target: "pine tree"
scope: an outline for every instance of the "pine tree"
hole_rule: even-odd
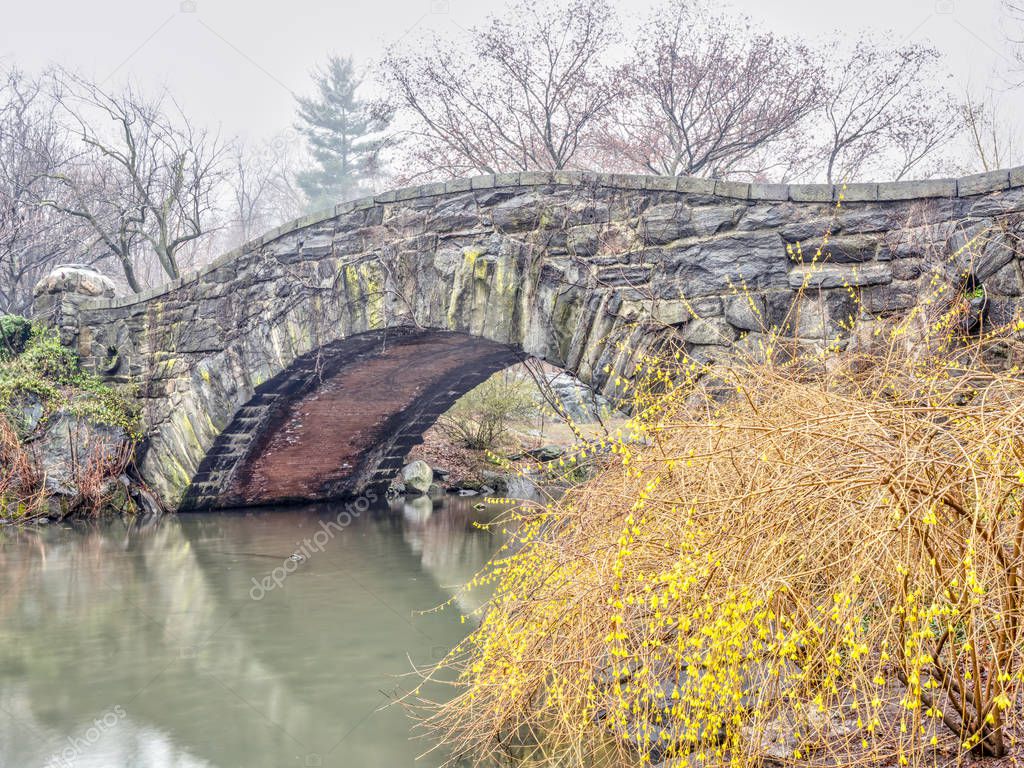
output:
[[[381,151],[388,140],[382,134],[391,122],[392,112],[357,98],[356,92],[361,82],[350,57],[330,56],[326,68],[313,73],[317,92],[314,97],[297,97],[299,120],[296,127],[306,138],[315,166],[297,175],[297,183],[309,200],[312,208],[324,207],[356,196],[367,188],[367,184],[377,170]]]

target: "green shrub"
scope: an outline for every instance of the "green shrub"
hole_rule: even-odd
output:
[[[66,410],[96,423],[122,427],[133,440],[139,437],[139,408],[130,389],[122,387],[115,388],[104,383],[96,376],[81,369],[77,355],[71,350],[61,345],[58,335],[52,330],[33,326],[21,353],[0,359],[0,410],[6,410],[27,398],[37,398],[43,406],[44,418],[59,410]]]
[[[32,325],[28,319],[19,315],[8,314],[0,316],[0,360],[7,359],[23,352],[32,332]]]
[[[47,329],[35,328],[22,352],[13,362],[18,369],[35,374],[55,384],[73,386],[78,384],[82,375],[77,354],[62,345],[56,332]]]
[[[510,423],[516,419],[526,418],[537,412],[536,391],[529,382],[519,379],[505,371],[492,377],[465,395],[445,414],[438,420],[438,427],[450,439],[469,448],[481,450],[492,450],[507,433]]]

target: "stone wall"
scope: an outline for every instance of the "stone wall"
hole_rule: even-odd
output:
[[[346,470],[291,478],[315,497],[355,493],[390,474],[395,453],[380,446],[406,446],[434,413],[488,371],[521,355],[539,357],[564,368],[609,395],[609,373],[628,375],[641,355],[672,337],[696,357],[714,358],[733,344],[755,345],[763,328],[782,323],[799,292],[799,314],[791,333],[812,346],[845,334],[851,314],[860,321],[905,310],[927,291],[934,264],[951,276],[967,272],[987,290],[987,311],[994,320],[1009,318],[1023,292],[1018,238],[1024,206],[1024,168],[951,180],[857,185],[763,185],[684,178],[562,173],[529,173],[486,176],[389,192],[291,223],[156,291],[116,300],[78,295],[58,281],[41,289],[38,305],[89,364],[112,379],[138,382],[147,420],[147,442],[141,470],[169,505],[203,507],[274,500],[260,493],[259,457],[270,445],[314,445],[312,426],[300,418],[327,380],[336,380],[332,408],[356,408],[374,381],[371,367],[389,371],[393,401],[381,400],[362,426],[339,421],[338,431],[352,430]],[[397,355],[389,339],[437,341],[437,334],[456,334],[465,355],[460,367],[445,342],[445,363],[404,386],[402,372],[430,357],[381,368],[380,355]],[[799,263],[797,250],[809,261],[828,235],[818,264]],[[291,464],[302,468],[302,451],[295,449]]]

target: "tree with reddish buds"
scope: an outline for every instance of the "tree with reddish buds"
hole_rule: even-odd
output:
[[[821,102],[823,73],[805,45],[752,29],[749,21],[711,13],[707,8],[676,0],[654,12],[641,29],[632,57],[617,70],[617,81],[623,85],[623,96],[600,124],[597,142],[601,166],[646,173],[716,177],[757,176],[766,174],[780,164],[786,145],[798,141],[802,120]]]
[[[605,0],[577,0],[565,6],[539,6],[525,1],[512,7],[508,13],[470,31],[466,44],[445,44],[436,39],[403,53],[393,48],[384,62],[385,83],[396,100],[406,122],[404,167],[398,170],[407,177],[446,177],[483,173],[562,169],[580,166],[593,125],[607,112],[615,93],[609,68],[603,57],[617,36],[613,13]]]

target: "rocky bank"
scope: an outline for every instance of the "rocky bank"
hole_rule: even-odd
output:
[[[22,521],[108,513],[158,513],[160,508],[152,496],[134,477],[132,465],[139,436],[139,414],[132,392],[108,386],[81,370],[76,355],[61,345],[55,333],[33,327],[24,317],[0,315],[0,521]]]

